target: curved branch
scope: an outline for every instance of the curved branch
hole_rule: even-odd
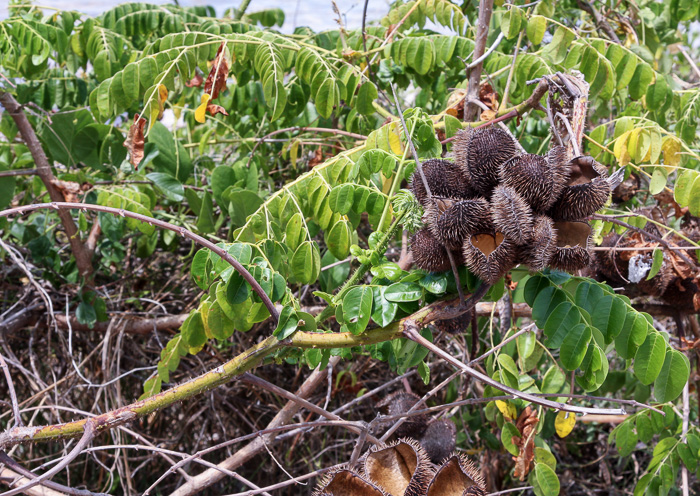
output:
[[[124,217],[129,217],[179,234],[212,251],[233,266],[251,286],[261,299],[276,322],[279,318],[279,314],[271,300],[248,270],[227,252],[210,241],[186,229],[164,221],[140,214],[121,209],[92,204],[64,202],[53,202],[49,203],[33,204],[0,211],[0,217],[6,217],[17,214],[22,214],[36,210],[47,209],[53,209],[60,212],[71,209],[81,209],[108,213]]]

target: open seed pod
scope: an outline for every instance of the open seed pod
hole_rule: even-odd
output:
[[[637,282],[640,290],[647,294],[658,297],[664,294],[672,281],[676,275],[669,257],[664,255],[661,267],[655,276],[647,281],[648,270],[645,270],[641,280],[635,281],[628,277],[631,282]],[[640,258],[642,262],[645,266],[645,269],[650,269],[653,262],[652,252],[647,252],[630,258],[628,271],[631,275],[631,271],[632,264]]]
[[[425,216],[429,228],[434,237],[447,247],[454,250],[460,248],[468,234],[476,232],[490,231],[492,229],[489,203],[483,198],[461,200],[450,198],[433,197],[433,201],[428,203]]]
[[[513,187],[535,212],[546,212],[559,197],[565,185],[568,174],[562,174],[562,170],[552,164],[544,157],[532,154],[524,154],[511,159],[501,165],[499,175],[502,185]]]
[[[463,496],[467,495],[480,496],[485,495],[485,483],[477,467],[466,456],[458,454],[454,454],[446,460],[438,470],[432,481],[428,484],[426,496]]]
[[[429,159],[422,163],[422,169],[429,187],[433,196],[444,196],[458,198],[462,199],[475,197],[476,193],[470,188],[468,180],[462,172],[459,166],[453,162],[447,160],[437,159]],[[411,179],[410,188],[417,200],[425,207],[427,206],[427,193],[418,170],[416,170]]]
[[[312,496],[389,496],[387,493],[355,472],[347,469],[338,469],[330,472],[320,480]]]
[[[514,262],[516,254],[516,247],[514,243],[506,238],[502,232],[494,233],[481,233],[470,235],[464,243],[464,258],[470,270],[479,277],[486,283],[490,284],[494,283],[514,266]]]
[[[427,455],[421,446],[414,440],[406,438],[388,445],[380,446],[373,446],[366,455],[363,462],[364,472],[364,477],[383,490],[391,496],[420,496],[424,494],[428,481],[433,477],[433,471]]]
[[[567,184],[559,198],[549,211],[550,216],[555,220],[562,220],[566,221],[583,219],[603,207],[611,193],[610,185],[607,180],[607,173],[602,165],[598,163],[590,156],[581,156],[573,159],[569,164],[571,170]]]
[[[516,144],[512,136],[507,132],[497,127],[490,127],[478,130],[468,128],[457,133],[453,148],[456,162],[466,174],[472,188],[480,194],[488,197],[493,189],[499,182],[499,166],[517,154]]]
[[[501,232],[510,240],[519,245],[521,245],[529,242],[532,236],[533,230],[532,210],[528,204],[522,197],[513,187],[500,185],[495,188],[490,202],[491,208],[491,218],[496,231]]]
[[[424,227],[410,238],[410,245],[415,265],[421,269],[430,272],[443,272],[451,269],[450,261],[445,247],[437,240],[433,236],[428,228]],[[453,255],[457,264],[461,265],[463,261],[461,250],[454,250]]]
[[[583,268],[589,265],[591,258],[588,248],[592,232],[590,225],[586,222],[554,222],[554,228],[557,233],[557,240],[556,247],[550,261],[551,267],[565,271],[572,272]]]
[[[420,399],[419,395],[405,391],[399,391],[387,396],[377,403],[377,407],[386,415],[390,416],[404,414],[416,404]],[[422,436],[428,426],[429,418],[426,413],[421,415],[407,417],[394,433],[398,437],[411,437],[417,439]]]
[[[557,238],[557,234],[555,230],[553,221],[547,215],[540,215],[535,217],[533,224],[532,235],[530,242],[519,247],[519,255],[520,262],[526,265],[533,271],[540,271],[549,265],[552,256],[556,248]]]
[[[419,442],[428,455],[432,463],[437,464],[441,462],[453,452],[456,446],[456,427],[453,421],[449,419],[443,419],[441,420],[433,420],[427,427],[424,434],[420,437]]]

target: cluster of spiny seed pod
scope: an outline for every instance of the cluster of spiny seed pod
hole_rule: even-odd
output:
[[[447,271],[450,267],[449,250],[457,264],[465,263],[471,271],[487,283],[493,283],[517,264],[526,264],[533,272],[549,267],[571,272],[586,267],[591,261],[589,247],[592,227],[584,220],[603,206],[611,194],[611,182],[604,167],[589,156],[570,157],[565,147],[555,146],[544,156],[519,152],[516,140],[507,132],[495,126],[479,130],[467,129],[458,133],[454,142],[454,161],[435,159],[428,160],[414,173],[411,183],[412,192],[425,209],[424,221],[426,225],[411,238],[411,247],[415,265],[430,272]],[[430,190],[425,189],[423,177]]]
[[[360,459],[358,471],[347,467],[334,470],[325,476],[319,483],[312,496],[485,496],[485,484],[477,468],[466,456],[455,453],[449,456],[440,465],[433,465],[420,444],[413,440],[406,438],[387,445],[374,446]]]

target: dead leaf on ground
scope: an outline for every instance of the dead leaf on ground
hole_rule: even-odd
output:
[[[70,202],[75,203],[79,202],[78,195],[82,190],[81,186],[78,182],[65,181],[57,179],[53,179],[51,182],[62,194],[66,202]]]
[[[521,434],[521,437],[513,436],[512,441],[519,449],[519,453],[517,457],[513,457],[515,462],[514,476],[518,477],[520,481],[524,481],[530,471],[534,458],[534,453],[535,445],[534,443],[535,433],[539,419],[536,412],[529,405],[520,415],[516,422],[516,427]]]
[[[205,93],[211,94],[211,100],[216,99],[221,91],[226,88],[226,82],[229,72],[229,64],[226,58],[225,50],[226,42],[222,42],[218,50],[205,83],[204,88]]]
[[[144,128],[146,123],[146,119],[139,116],[139,114],[135,114],[134,119],[134,124],[130,127],[127,138],[123,143],[130,155],[130,161],[136,170],[144,155],[144,147],[145,143]]]

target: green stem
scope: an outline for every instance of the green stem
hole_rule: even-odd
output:
[[[358,283],[360,280],[373,265],[368,262],[360,265],[347,281],[343,285],[333,299],[333,303],[330,304],[314,319],[318,325],[328,319],[334,312],[337,305],[350,288]],[[373,253],[378,253],[380,256],[384,254],[390,241],[395,235],[400,227],[401,221],[407,212],[400,212],[395,221],[379,242]]]
[[[234,17],[235,20],[241,20],[251,1],[252,0],[243,0],[241,4],[237,10],[236,8],[236,13]]]

